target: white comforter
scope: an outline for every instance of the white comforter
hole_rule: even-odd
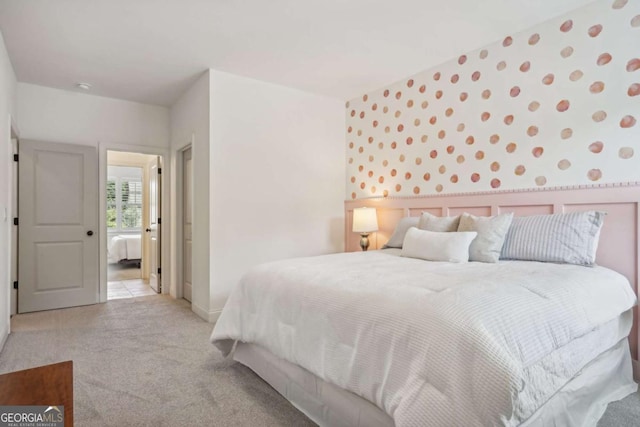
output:
[[[468,426],[517,425],[524,421],[593,358],[619,341],[628,331],[621,331],[620,336],[604,336],[598,348],[580,348],[580,339],[600,325],[612,321],[635,304],[635,297],[627,280],[619,274],[605,268],[509,261],[496,264],[475,263],[461,264],[438,263],[393,256],[380,251],[372,251],[287,260],[257,266],[245,275],[230,297],[212,333],[211,341],[227,355],[236,340],[259,344],[278,356],[303,367],[324,380],[346,389],[374,403],[394,419],[396,426]]]
[[[110,242],[108,250],[108,254],[109,262],[116,263],[121,260],[132,260],[141,258],[141,237],[138,233],[134,235],[118,235],[113,237]]]

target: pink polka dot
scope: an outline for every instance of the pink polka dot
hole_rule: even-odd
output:
[[[627,4],[628,0],[615,0],[612,5],[612,8],[615,9],[621,9]]]
[[[510,46],[511,45],[513,41],[512,37],[508,36],[503,40],[503,46],[506,47]]]
[[[602,152],[604,145],[601,141],[597,141],[589,145],[589,149],[592,153],[597,154],[598,154],[601,152]]]
[[[520,89],[518,86],[515,86],[511,88],[510,92],[510,96],[513,97],[517,97],[520,93],[521,90]]]
[[[593,181],[597,181],[601,179],[602,177],[602,173],[600,169],[592,169],[588,171],[587,176],[589,180]]]
[[[569,101],[565,99],[566,100],[561,100],[557,105],[556,107],[557,111],[562,112],[564,112],[568,110],[570,106],[570,102]]]
[[[534,45],[538,43],[540,39],[540,35],[538,33],[534,33],[536,34],[531,35],[528,41],[528,44],[533,46]]]
[[[568,46],[563,49],[562,49],[560,53],[563,58],[566,58],[572,55],[574,51],[573,47],[569,46]]]
[[[590,37],[597,37],[601,32],[603,28],[602,25],[598,24],[596,25],[594,25],[589,28],[588,33]]]
[[[604,121],[607,117],[607,113],[604,111],[600,110],[594,113],[593,112],[592,118],[594,122],[600,122]]]
[[[551,85],[554,81],[554,75],[550,73],[546,75],[545,75],[542,80],[543,84],[547,85]]]
[[[600,93],[604,90],[605,86],[604,82],[598,81],[592,84],[589,89],[592,94],[595,94]]]
[[[612,60],[612,56],[608,53],[604,53],[600,55],[597,60],[597,65],[602,66],[607,64]]]
[[[493,179],[492,179],[490,184],[492,188],[494,188],[495,189],[500,187],[501,185],[501,181],[499,179],[495,178]]]
[[[466,55],[462,55],[458,58],[458,62],[461,66],[462,65],[466,62],[467,58],[467,56]]]
[[[571,81],[578,81],[583,76],[583,72],[580,70],[576,70],[572,72],[569,77]]]
[[[636,120],[633,116],[629,115],[626,115],[628,116],[623,117],[620,122],[620,127],[623,128],[630,128],[636,125]]]
[[[633,59],[632,59],[627,63],[626,70],[629,72],[633,72],[639,69],[640,69],[640,58],[635,58]]]
[[[566,21],[562,23],[562,24],[560,27],[560,31],[565,32],[565,33],[571,30],[573,26],[573,21],[569,19],[569,20]]]
[[[634,83],[629,86],[627,93],[629,97],[638,96],[640,93],[640,83]]]
[[[531,65],[529,61],[526,61],[521,64],[520,69],[521,72],[528,72],[530,69]]]

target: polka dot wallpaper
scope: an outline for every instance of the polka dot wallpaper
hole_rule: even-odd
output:
[[[347,195],[351,199],[382,196],[408,196],[434,194],[640,181],[640,82],[640,0],[601,0],[566,15],[467,54],[377,91],[363,95],[346,103]]]

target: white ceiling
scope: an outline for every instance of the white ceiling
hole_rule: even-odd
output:
[[[91,82],[93,94],[169,106],[208,67],[346,100],[378,88],[586,4],[593,0],[57,0],[0,0],[0,27],[19,81],[69,90],[78,82]]]

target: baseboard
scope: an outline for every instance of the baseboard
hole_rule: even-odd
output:
[[[221,310],[211,311],[211,312],[204,309],[193,303],[191,305],[193,312],[203,319],[210,323],[215,323],[218,319],[222,311]]]
[[[634,380],[639,383],[640,383],[640,361],[632,359],[633,375]]]
[[[7,323],[1,332],[0,339],[0,353],[2,350],[7,340],[9,333],[9,326]]]

